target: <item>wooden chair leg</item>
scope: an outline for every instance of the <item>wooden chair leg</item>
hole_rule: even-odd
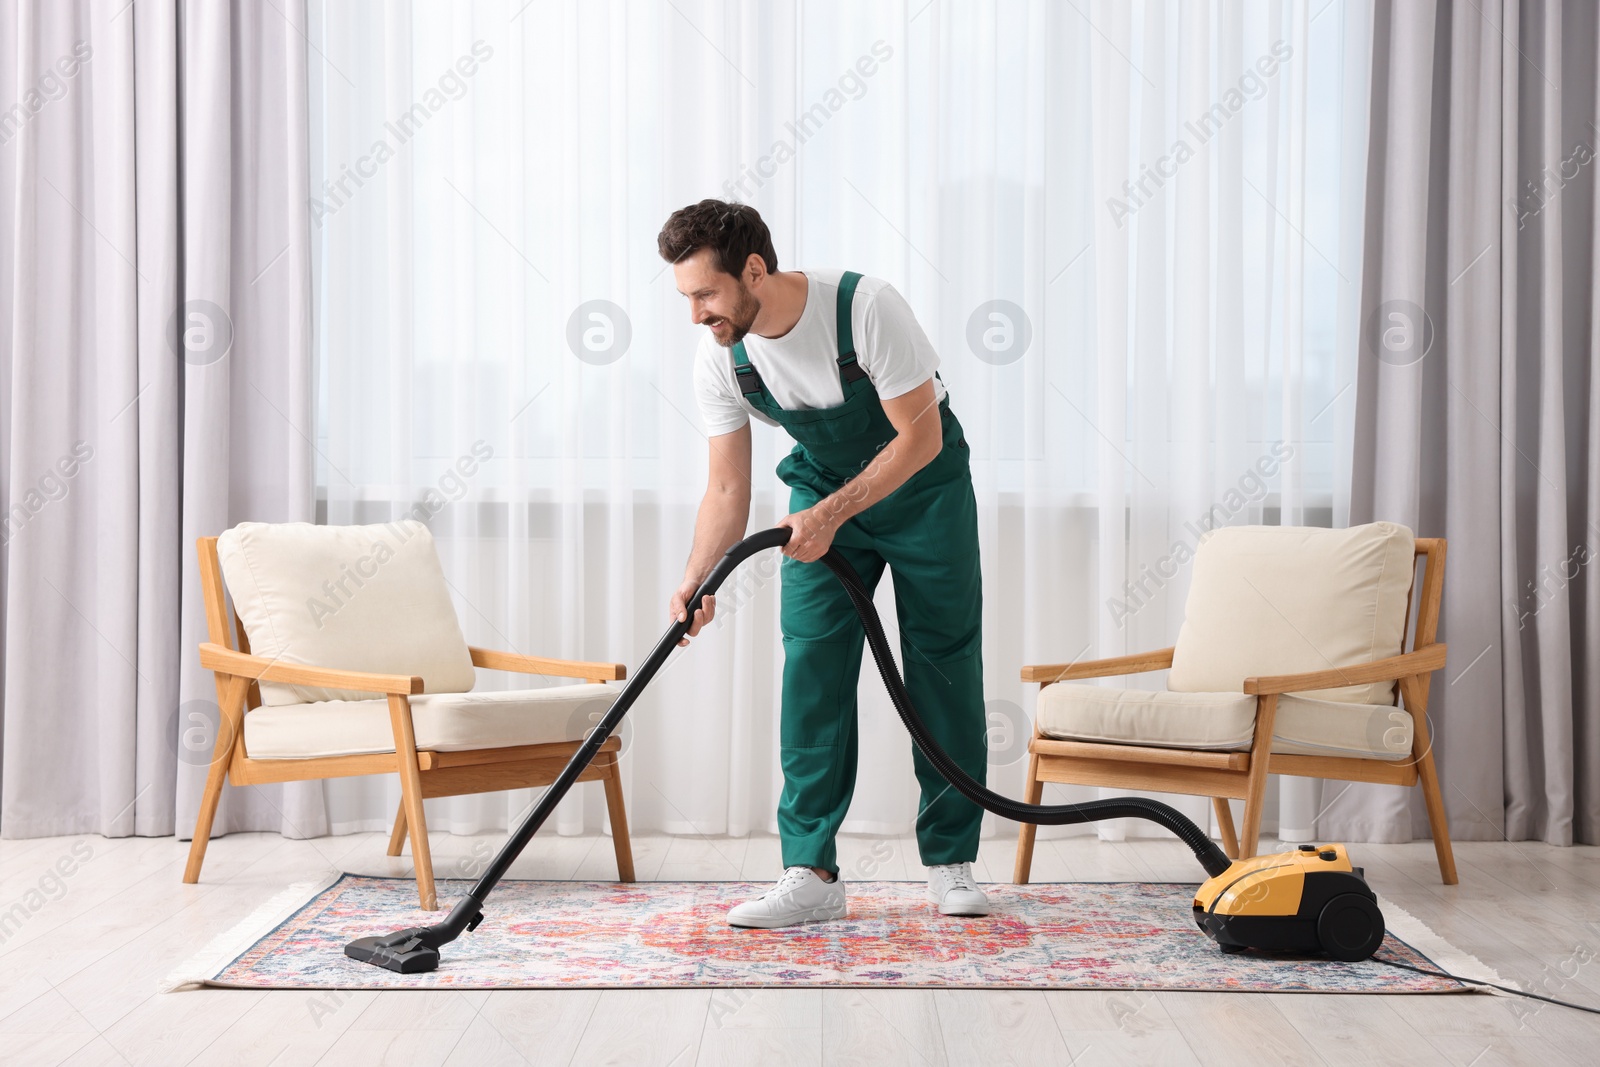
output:
[[[1445,812],[1445,797],[1438,787],[1438,768],[1434,764],[1434,743],[1427,730],[1427,714],[1410,717],[1413,722],[1414,745],[1422,750],[1422,758],[1416,762],[1416,773],[1422,780],[1422,803],[1427,806],[1427,828],[1434,833],[1434,853],[1438,858],[1438,877],[1443,878],[1446,886],[1458,885],[1461,880],[1456,873],[1456,853],[1450,844],[1450,817]]]
[[[1027,884],[1031,874],[1031,864],[1036,840],[1037,826],[1031,823],[1024,823],[1019,825],[1019,833],[1013,878],[1015,885]],[[1039,755],[1030,752],[1027,776],[1024,791],[1024,802],[1031,804],[1039,804],[1042,798],[1043,783],[1039,778]]]
[[[197,883],[206,853],[210,835],[226,774],[226,764],[218,760],[210,769],[200,807],[182,882],[192,884]]]
[[[1415,759],[1443,884],[1454,885],[1459,883],[1440,784],[1432,752],[1431,733],[1427,715],[1428,686],[1426,677],[1410,677],[1397,680],[1403,701],[1413,721],[1413,755]]]
[[[1252,770],[1249,780],[1242,828],[1238,838],[1238,859],[1247,859],[1257,855],[1262,814],[1264,806],[1267,774],[1265,770],[1268,760],[1264,755],[1252,758]],[[1258,763],[1263,768],[1258,781],[1254,770]]]
[[[1236,833],[1228,798],[1222,797],[1212,797],[1214,810],[1222,840],[1223,851],[1231,859],[1239,859],[1239,843]]]
[[[408,807],[408,829],[411,842],[418,893],[419,905],[422,909],[432,911],[438,909],[435,883],[420,790],[420,774],[417,781],[409,785],[405,784],[403,775],[403,790],[406,795],[403,801]]]
[[[603,783],[620,882],[635,882],[635,873],[617,754],[613,753],[606,768]]]
[[[388,699],[396,745],[398,770],[401,782],[403,803],[411,841],[420,906],[423,910],[436,911],[438,907],[424,812],[420,770],[418,766],[413,725],[406,696],[391,694]]]
[[[242,716],[241,705],[249,683],[249,679],[230,677],[225,684],[218,679],[219,713],[218,732],[210,765],[183,878],[183,883],[197,883],[207,849],[214,820]]]
[[[1419,763],[1418,769],[1437,858],[1443,883],[1447,885],[1457,885],[1459,880],[1454,859],[1447,818],[1436,768],[1430,751]]]
[[[397,807],[397,811],[386,855],[393,856],[401,856],[407,829],[406,818],[406,806],[403,796]]]
[[[1239,838],[1239,859],[1251,858],[1256,855],[1270,763],[1270,755],[1277,700],[1276,693],[1258,696],[1257,719],[1252,747],[1242,832]]]

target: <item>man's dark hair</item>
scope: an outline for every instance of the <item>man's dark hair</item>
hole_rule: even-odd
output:
[[[761,257],[769,274],[778,272],[777,258],[768,227],[754,208],[747,205],[713,199],[706,199],[676,211],[669,217],[658,236],[658,248],[662,259],[674,264],[704,248],[715,249],[717,267],[725,273],[741,278],[749,256],[754,253]]]

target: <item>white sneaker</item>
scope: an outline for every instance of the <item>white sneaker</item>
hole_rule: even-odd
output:
[[[929,868],[928,900],[938,905],[941,914],[951,916],[986,916],[989,912],[989,905],[985,893],[979,889],[972,876],[970,862],[938,865]]]
[[[760,898],[737,905],[728,912],[728,925],[745,928],[774,929],[806,922],[845,918],[847,911],[844,883],[836,876],[833,882],[823,882],[808,866],[792,866],[787,868],[775,886]]]

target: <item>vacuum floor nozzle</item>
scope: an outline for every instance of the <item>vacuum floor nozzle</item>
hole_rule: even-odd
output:
[[[423,943],[419,930],[408,930],[398,934],[365,937],[354,940],[345,946],[345,956],[402,974],[427,972],[437,969],[440,957],[438,949]]]

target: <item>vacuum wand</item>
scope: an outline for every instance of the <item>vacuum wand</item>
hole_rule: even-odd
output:
[[[714,594],[730,573],[752,554],[788,543],[791,530],[781,527],[759,532],[733,545],[700,584],[682,621],[674,621],[630,679],[602,718],[496,856],[465,898],[459,901],[442,923],[404,930],[391,935],[356,939],[345,947],[349,957],[404,973],[432,970],[437,966],[439,947],[476,928],[482,920],[482,903],[587,767],[691,627],[694,613],[703,598]]]
[[[436,969],[439,948],[479,925],[485,899],[580,776],[685,635],[703,598],[714,594],[730,573],[754,553],[787,544],[792,532],[787,527],[777,527],[753,534],[731,546],[697,589],[683,620],[675,620],[627,683],[610,708],[496,856],[476,884],[441,923],[356,939],[345,947],[346,956],[405,974]],[[1231,861],[1201,828],[1169,805],[1137,796],[1064,805],[1029,805],[991,791],[967,774],[937,743],[916,712],[899,673],[871,597],[848,562],[832,548],[821,560],[843,585],[865,629],[867,641],[900,718],[920,750],[957,791],[988,811],[1019,822],[1053,825],[1132,817],[1155,821],[1184,840],[1211,877],[1226,871]]]

